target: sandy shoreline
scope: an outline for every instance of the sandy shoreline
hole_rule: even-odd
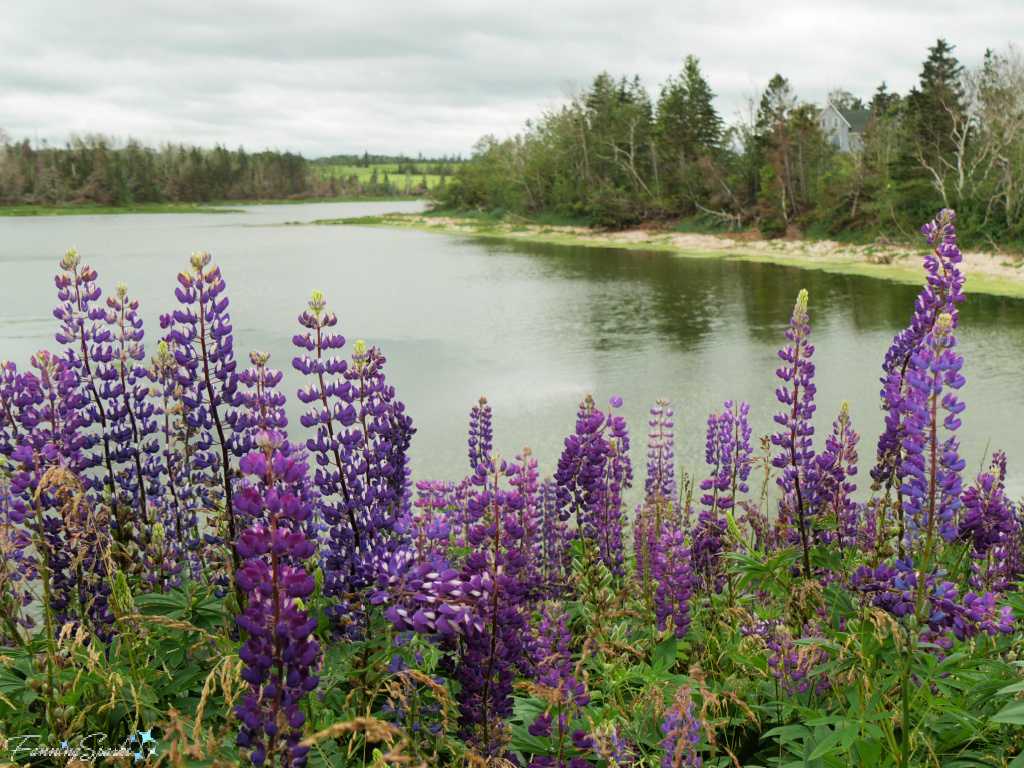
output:
[[[851,245],[827,240],[816,241],[783,239],[767,241],[750,238],[749,234],[734,236],[679,233],[644,229],[608,232],[579,227],[544,226],[526,223],[484,222],[479,220],[404,214],[393,214],[375,218],[373,222],[385,226],[408,227],[459,234],[581,245],[666,250],[684,256],[735,258],[776,263],[872,277],[914,284],[923,283],[922,255],[928,251],[922,236],[920,248],[894,244]],[[1024,262],[1010,255],[964,249],[962,268],[967,277],[965,292],[1024,297]]]

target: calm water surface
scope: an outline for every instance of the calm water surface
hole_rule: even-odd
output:
[[[226,277],[240,365],[254,347],[269,351],[272,363],[284,370],[294,438],[299,432],[298,374],[291,369],[296,318],[315,287],[324,292],[349,343],[359,338],[384,350],[387,374],[419,430],[413,441],[414,476],[460,478],[469,469],[465,444],[469,409],[484,394],[494,409],[495,446],[508,458],[531,444],[545,474],[552,471],[581,399],[590,391],[601,404],[614,394],[624,397],[636,476],[642,486],[648,411],[656,397],[670,397],[676,412],[677,454],[687,468],[701,471],[706,417],[727,399],[749,400],[755,437],[774,430],[777,355],[799,288],[809,289],[818,391],[817,446],[822,445],[843,399],[850,399],[854,426],[860,431],[863,485],[883,420],[878,405],[880,364],[894,333],[908,323],[917,289],[863,278],[714,258],[681,258],[662,253],[520,243],[415,231],[350,226],[294,227],[281,224],[421,208],[419,203],[347,203],[262,206],[235,213],[0,218],[0,243],[4,296],[0,309],[0,356],[24,367],[34,350],[56,347],[53,274],[64,251],[73,244],[97,273],[106,294],[123,280],[138,300],[153,343],[159,315],[173,309],[175,278],[193,250],[209,250]],[[966,359],[962,447],[973,475],[988,445],[1009,452],[1012,495],[1024,494],[1024,448],[1018,438],[1024,427],[1024,301],[971,295],[962,306],[960,350]]]

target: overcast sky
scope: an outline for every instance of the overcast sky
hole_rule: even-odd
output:
[[[520,130],[525,120],[561,103],[572,86],[585,86],[603,69],[615,76],[638,74],[654,99],[667,76],[679,71],[686,54],[698,56],[722,115],[730,123],[777,71],[789,79],[800,99],[821,103],[831,88],[842,87],[868,100],[881,80],[903,94],[916,83],[928,47],[944,36],[964,65],[977,66],[987,48],[1002,49],[1012,42],[1024,42],[1024,3],[1020,0],[928,0],[762,1],[743,0],[281,0],[0,0],[0,129],[12,138],[63,142],[72,133],[102,133],[123,139],[131,136],[153,145],[166,141],[298,151],[309,158],[338,153],[468,154],[481,135],[509,136]]]

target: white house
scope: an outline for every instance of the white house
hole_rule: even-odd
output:
[[[839,109],[830,103],[819,113],[819,124],[822,131],[841,152],[857,152],[863,147],[862,135],[872,117],[872,111],[868,109],[847,110]]]

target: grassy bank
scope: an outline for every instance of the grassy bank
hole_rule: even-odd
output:
[[[923,238],[919,242],[870,244],[843,243],[822,239],[763,241],[719,234],[667,230],[636,230],[611,233],[593,229],[574,221],[504,216],[482,213],[470,214],[436,211],[423,214],[398,214],[312,222],[323,225],[353,225],[401,227],[468,236],[488,237],[589,247],[611,247],[624,249],[667,252],[680,257],[742,260],[814,269],[832,273],[863,276],[911,285],[921,285],[924,277],[920,259],[928,250]],[[1020,257],[968,252],[964,256],[964,270],[968,277],[964,292],[1024,298],[1024,271]]]

